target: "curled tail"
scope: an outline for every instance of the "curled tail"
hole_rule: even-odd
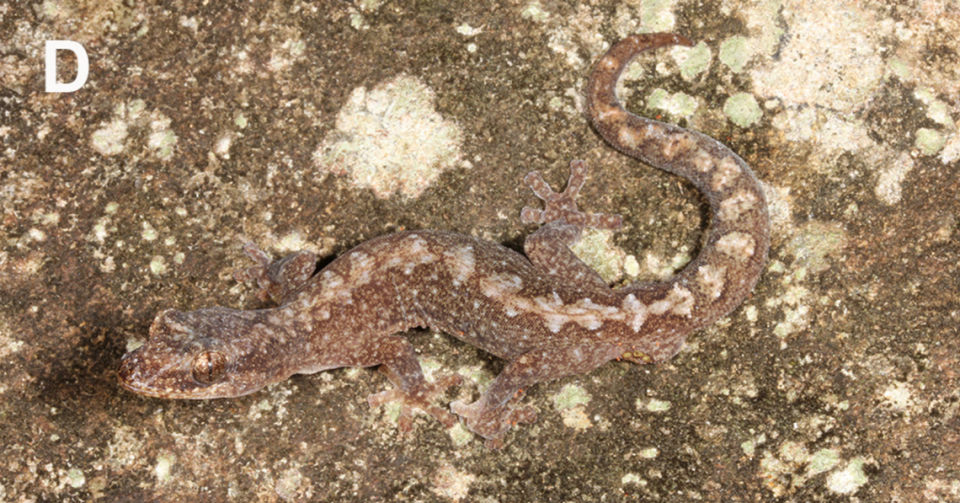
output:
[[[656,33],[630,36],[617,43],[599,60],[589,80],[586,91],[586,112],[594,127],[609,144],[629,156],[688,179],[708,198],[712,218],[703,247],[698,257],[667,284],[636,283],[620,290],[627,294],[657,296],[678,285],[693,293],[694,307],[687,330],[693,330],[711,324],[737,307],[757,282],[766,259],[769,246],[769,220],[765,198],[760,183],[745,162],[724,145],[705,135],[676,126],[637,116],[625,110],[615,96],[615,86],[621,74],[634,56],[645,51],[671,45],[693,46],[689,39],[675,34]]]

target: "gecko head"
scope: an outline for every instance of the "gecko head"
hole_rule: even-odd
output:
[[[159,313],[150,328],[148,342],[123,356],[118,372],[119,383],[126,389],[144,395],[163,398],[201,399],[242,396],[288,376],[280,375],[273,356],[284,344],[274,344],[277,335],[263,323],[263,316],[255,311],[239,311],[222,308],[211,308],[188,312],[168,310]]]

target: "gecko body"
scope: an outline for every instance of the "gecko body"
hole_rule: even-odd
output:
[[[522,220],[544,224],[524,241],[524,254],[470,236],[435,230],[408,231],[378,237],[355,247],[315,274],[316,256],[304,251],[275,262],[250,243],[244,249],[258,264],[237,274],[239,280],[254,280],[279,307],[245,312],[218,307],[188,312],[169,310],[160,313],[151,326],[147,343],[123,357],[118,376],[123,387],[144,395],[166,398],[199,399],[242,396],[297,374],[307,374],[333,368],[379,366],[395,387],[367,398],[372,407],[395,401],[401,402],[400,431],[410,430],[413,410],[428,413],[450,428],[458,419],[497,449],[510,426],[535,420],[533,408],[518,405],[523,390],[536,383],[587,372],[614,358],[643,363],[662,362],[677,353],[690,333],[726,315],[742,302],[759,278],[770,242],[766,203],[759,183],[745,163],[726,147],[705,135],[636,116],[624,110],[613,93],[617,79],[634,55],[645,50],[675,44],[690,45],[689,39],[669,34],[645,34],[625,38],[600,59],[585,90],[587,114],[596,129],[613,146],[628,155],[690,180],[708,199],[713,217],[699,256],[671,280],[660,283],[634,283],[614,290],[570,251],[585,228],[620,229],[620,216],[582,213],[574,201],[586,178],[586,163],[573,160],[567,189],[555,194],[536,171],[524,180],[545,203],[544,210],[524,208]],[[461,378],[454,374],[427,382],[411,344],[398,334],[414,326],[438,329],[506,360],[508,364],[476,402],[452,402],[449,412],[432,401]]]

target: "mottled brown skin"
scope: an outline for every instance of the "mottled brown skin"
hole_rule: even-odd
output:
[[[525,240],[525,256],[499,245],[460,234],[430,230],[396,233],[371,240],[344,254],[314,276],[316,257],[304,251],[274,263],[251,244],[244,249],[259,265],[238,273],[238,280],[257,280],[265,297],[275,300],[280,307],[253,312],[214,308],[188,312],[169,310],[158,314],[146,345],[124,356],[119,372],[120,384],[134,392],[157,397],[198,399],[241,396],[296,374],[341,367],[379,366],[396,388],[368,397],[371,407],[397,400],[401,405],[400,431],[411,428],[411,409],[427,412],[450,428],[457,419],[430,401],[461,379],[454,374],[426,383],[411,343],[397,334],[415,326],[439,329],[510,362],[475,403],[452,402],[451,409],[468,428],[486,438],[488,447],[501,447],[503,434],[513,425],[536,419],[532,408],[515,406],[525,388],[537,383],[589,371],[610,360],[623,358],[639,363],[662,362],[678,352],[688,334],[731,312],[748,294],[760,275],[770,242],[767,212],[761,187],[747,165],[727,148],[705,135],[631,115],[615,100],[614,85],[633,55],[648,49],[691,42],[673,34],[634,35],[617,44],[600,60],[587,85],[587,113],[596,128],[611,145],[630,156],[691,180],[707,197],[714,216],[700,255],[672,280],[662,283],[638,283],[614,290],[570,251],[585,227],[620,229],[619,216],[581,213],[574,201],[586,177],[585,162],[573,161],[567,190],[555,194],[535,171],[525,181],[546,204],[544,210],[524,208],[522,220],[546,224]]]

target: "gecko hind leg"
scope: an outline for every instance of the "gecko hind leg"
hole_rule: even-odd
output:
[[[579,285],[585,290],[609,290],[609,286],[593,269],[583,262],[569,249],[580,240],[584,227],[606,230],[619,230],[622,226],[621,215],[585,213],[578,210],[575,200],[585,182],[587,167],[586,161],[575,160],[570,163],[571,174],[566,189],[559,193],[552,190],[537,170],[525,176],[525,182],[545,204],[543,210],[526,207],[521,211],[521,220],[525,223],[542,223],[546,224],[528,237],[524,243],[525,254],[541,271],[562,280],[567,284]]]
[[[307,251],[302,251],[295,253],[276,261],[272,261],[268,255],[257,247],[254,243],[248,242],[243,247],[244,253],[258,264],[235,272],[234,277],[237,281],[244,282],[255,280],[260,288],[258,296],[262,301],[271,300],[280,306],[289,294],[304,285],[310,278],[316,270],[317,258],[314,253]]]
[[[521,211],[521,220],[525,223],[536,223],[545,224],[561,220],[580,229],[591,228],[606,230],[619,230],[622,226],[622,218],[615,214],[607,214],[585,213],[578,210],[576,203],[576,199],[585,182],[587,170],[587,163],[582,160],[573,160],[570,164],[571,173],[566,188],[561,192],[555,192],[543,178],[539,171],[532,171],[525,176],[524,181],[545,204],[543,210],[526,207]]]
[[[523,390],[535,384],[567,376],[588,372],[615,357],[618,351],[617,346],[610,344],[585,344],[571,347],[531,351],[511,361],[476,401],[469,404],[459,400],[450,404],[451,411],[459,416],[467,428],[486,439],[485,446],[496,450],[503,446],[503,437],[509,429],[521,423],[529,423],[537,420],[534,407],[518,405],[523,395]]]
[[[372,409],[393,402],[399,402],[402,408],[397,422],[400,433],[410,432],[413,424],[413,411],[420,411],[433,417],[447,428],[453,427],[457,421],[452,414],[443,408],[433,404],[432,400],[445,392],[447,388],[461,384],[462,378],[457,373],[439,377],[433,382],[427,382],[424,376],[412,344],[401,336],[390,336],[382,340],[376,350],[378,354],[377,359],[381,364],[379,369],[394,385],[393,389],[369,395],[367,401]]]

